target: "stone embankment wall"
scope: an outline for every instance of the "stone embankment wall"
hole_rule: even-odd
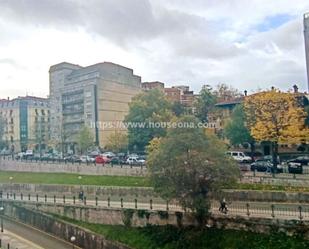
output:
[[[71,236],[75,236],[76,240],[74,244],[81,248],[90,249],[100,249],[104,248],[115,249],[130,249],[130,247],[114,241],[110,241],[105,238],[101,235],[97,234],[86,229],[80,227],[57,219],[49,215],[36,211],[31,210],[20,206],[12,205],[5,205],[5,215],[18,221],[29,225],[37,228],[45,232],[70,242]]]
[[[23,222],[34,226],[67,240],[71,234],[78,234],[78,245],[83,246],[85,242],[89,243],[93,243],[94,247],[89,246],[85,248],[101,248],[95,246],[102,245],[99,243],[112,243],[113,247],[105,247],[108,248],[127,248],[107,241],[103,238],[90,232],[63,222],[58,221],[52,217],[41,213],[46,212],[52,213],[82,221],[99,223],[100,220],[103,224],[120,225],[126,224],[133,226],[144,226],[148,224],[159,225],[166,225],[166,224],[187,226],[197,224],[190,213],[170,213],[148,212],[144,213],[126,209],[114,209],[83,207],[72,207],[61,205],[38,205],[26,203],[21,203],[17,204],[9,201],[4,201],[5,215],[15,218]],[[309,239],[309,221],[271,219],[267,218],[242,217],[236,216],[220,216],[212,215],[207,222],[207,227],[213,227],[221,229],[227,229],[249,231],[259,233],[270,234],[276,232],[282,232],[288,235],[293,235],[302,236],[306,239]]]
[[[113,166],[115,167],[108,166],[89,164],[81,163],[83,164],[75,163],[66,163],[36,162],[25,161],[9,160],[5,160],[0,157],[0,170],[5,171],[29,172],[52,173],[67,173],[89,175],[102,175],[125,176],[144,176],[147,174],[147,170],[145,166],[142,167],[138,166],[132,166],[132,168],[127,165],[121,168],[120,166]]]

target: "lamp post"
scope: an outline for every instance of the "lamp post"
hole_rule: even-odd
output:
[[[75,236],[71,236],[70,240],[73,245],[73,249],[75,248],[74,243],[76,241],[76,237]]]
[[[9,177],[10,183],[10,196],[12,196],[12,182],[14,178],[11,176]]]
[[[4,230],[3,229],[3,219],[2,214],[4,210],[4,208],[2,205],[0,208],[1,224],[1,232],[2,234]]]

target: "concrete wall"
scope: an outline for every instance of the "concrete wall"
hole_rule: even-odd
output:
[[[76,239],[75,245],[87,249],[100,249],[104,248],[113,249],[128,249],[131,248],[118,242],[110,241],[105,238],[101,235],[95,233],[88,230],[75,225],[62,221],[58,220],[51,216],[37,211],[33,211],[20,206],[10,205],[5,205],[5,215],[15,219],[21,222],[37,228],[43,231],[70,242],[70,237],[75,235]]]
[[[61,163],[34,162],[27,161],[5,160],[0,156],[0,170],[7,171],[30,172],[60,173],[70,173],[88,175],[102,175],[125,176],[144,176],[147,174],[147,170],[145,166],[141,168],[137,166],[131,168],[128,166],[124,166],[122,169],[120,166],[116,166],[112,167],[108,166],[89,164],[90,165],[74,163],[76,164],[68,163],[67,164]]]
[[[11,201],[3,200],[5,210],[9,210],[13,207],[21,207],[26,208],[30,210],[52,214],[54,214],[82,221],[91,223],[113,225],[124,225],[126,217],[125,213],[127,209],[116,208],[94,207],[79,205],[72,206],[71,204],[33,203],[23,202],[15,203]],[[174,212],[170,212],[166,216],[167,212],[161,211],[163,212],[138,210],[130,209],[130,210],[134,211],[133,215],[131,219],[131,226],[136,227],[140,227],[148,225],[146,224],[159,225],[168,225],[166,224],[176,225],[178,224],[177,219],[177,214]],[[182,225],[190,225],[195,224],[195,219],[190,215],[188,214],[183,216],[182,221]],[[7,213],[12,211],[5,211],[6,215]]]
[[[64,236],[66,240],[69,236],[68,231],[73,231],[69,229],[67,224],[64,229],[61,225],[54,227],[55,220],[50,223],[45,221],[41,222],[42,218],[41,217],[42,211],[56,214],[83,221],[94,223],[99,223],[115,225],[123,225],[125,220],[124,209],[100,209],[84,207],[76,208],[60,205],[45,205],[45,207],[38,205],[28,205],[28,203],[24,203],[23,205],[10,202],[4,202],[5,214],[36,226],[39,224],[45,229],[58,232],[60,236]],[[276,232],[282,232],[288,235],[298,235],[302,236],[306,239],[309,239],[309,221],[289,220],[283,220],[264,218],[260,218],[232,216],[220,216],[212,215],[207,222],[207,226],[222,229],[227,229],[248,231],[252,232],[268,234]],[[192,225],[196,225],[194,218],[188,213],[183,213],[181,219],[179,219],[179,214],[169,212],[168,217],[159,215],[159,213],[151,212],[143,216],[135,211],[131,220],[132,221],[131,226],[144,226],[147,224],[164,225],[168,224],[177,225],[181,224],[185,226]],[[85,241],[85,237],[84,232],[82,232],[81,241]],[[85,248],[99,248],[89,246]],[[81,246],[83,242],[79,242]]]

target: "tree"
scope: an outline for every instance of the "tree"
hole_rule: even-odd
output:
[[[273,88],[271,91],[264,91],[249,96],[245,98],[244,106],[246,115],[246,120],[252,136],[256,141],[269,141],[272,145],[273,162],[275,169],[277,165],[278,143],[285,143],[292,144],[305,142],[309,142],[309,130],[305,126],[305,122],[306,114],[303,107],[298,104],[295,94],[281,92]]]
[[[80,129],[80,130],[78,134],[77,135],[76,139],[78,146],[79,149],[81,154],[88,150],[93,144],[94,146],[94,136],[92,132],[88,127],[84,126]]]
[[[216,96],[212,93],[211,89],[212,90],[210,86],[206,85],[207,86],[203,86],[202,90],[200,92],[199,96],[194,104],[196,109],[196,116],[203,122],[208,122],[208,116],[210,112],[214,110],[214,108],[216,101]]]
[[[214,89],[213,93],[216,97],[218,102],[225,101],[226,101],[242,97],[243,95],[236,89],[231,86],[229,86],[223,83],[217,85],[215,91]]]
[[[151,142],[148,148],[148,157],[147,164],[152,182],[155,190],[164,198],[168,200],[177,200],[183,207],[191,210],[195,215],[199,223],[203,224],[210,208],[210,193],[218,191],[224,187],[230,186],[237,181],[239,174],[239,170],[235,163],[225,153],[225,145],[213,135],[207,135],[202,128],[198,128],[198,119],[191,116],[184,116],[174,120],[178,125],[174,128],[168,129],[166,136]],[[182,124],[191,124],[184,128],[181,128]]]
[[[174,101],[176,102],[173,102],[171,106],[171,110],[175,116],[179,117],[180,116],[184,114],[185,112],[185,106],[181,103],[178,101]]]
[[[159,137],[165,135],[166,128],[162,126],[158,127],[153,126],[154,123],[169,122],[172,116],[171,107],[170,102],[166,98],[164,94],[159,89],[154,89],[142,93],[134,97],[129,105],[129,112],[124,121],[128,124],[128,132],[129,148],[136,148],[139,150],[143,150],[154,137]]]
[[[238,104],[234,109],[231,115],[231,118],[224,128],[224,132],[225,136],[229,139],[231,144],[236,145],[240,144],[249,143],[250,144],[251,154],[252,159],[253,159],[255,147],[255,141],[253,137],[251,136],[250,132],[245,124],[246,124],[246,117],[244,112],[244,108],[242,104]]]
[[[127,150],[128,146],[128,139],[127,134],[116,131],[108,137],[108,143],[107,141],[106,147],[107,149],[112,151],[115,152],[124,152]]]

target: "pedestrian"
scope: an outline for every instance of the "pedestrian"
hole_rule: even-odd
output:
[[[81,190],[79,194],[79,198],[82,202],[84,198],[84,192],[82,191]]]
[[[225,199],[224,197],[220,203],[219,211],[223,213],[227,213],[228,209],[227,211],[227,205]]]

